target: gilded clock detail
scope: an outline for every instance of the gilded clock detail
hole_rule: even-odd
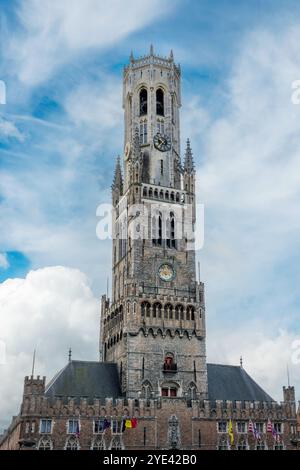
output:
[[[175,272],[172,266],[166,263],[164,263],[159,267],[158,272],[159,277],[164,281],[172,281],[175,276]]]

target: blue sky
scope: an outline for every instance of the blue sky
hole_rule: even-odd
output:
[[[213,1],[189,0],[100,1],[54,0],[0,0],[0,77],[7,85],[7,104],[0,107],[0,278],[3,294],[2,317],[13,318],[18,300],[16,292],[13,307],[6,298],[7,291],[31,270],[39,274],[55,276],[55,267],[62,266],[79,276],[79,271],[88,277],[78,284],[87,283],[96,306],[99,297],[106,288],[106,278],[110,270],[110,243],[96,240],[96,209],[99,203],[109,201],[115,156],[122,153],[123,138],[122,91],[122,71],[132,49],[136,57],[147,53],[152,42],[157,53],[167,56],[172,47],[177,62],[182,65],[182,142],[190,136],[197,167],[199,200],[205,204],[205,245],[199,256],[207,297],[208,357],[211,361],[239,363],[239,355],[243,355],[246,369],[255,375],[277,399],[281,398],[280,388],[286,381],[286,363],[290,366],[292,379],[300,390],[299,367],[291,359],[294,341],[298,339],[300,298],[299,245],[300,226],[299,201],[300,107],[291,104],[291,83],[300,78],[299,34],[300,3],[292,0]],[[25,358],[21,366],[29,364],[33,341],[11,345],[13,362],[22,353]],[[50,372],[64,360],[54,356],[50,365],[47,349],[41,346],[40,369]],[[58,323],[56,331],[57,355],[68,348]],[[78,354],[92,355],[96,339],[89,343],[85,342]],[[14,331],[4,321],[3,331]],[[80,345],[80,326],[75,337]]]

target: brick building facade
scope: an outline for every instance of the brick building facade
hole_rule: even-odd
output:
[[[202,228],[197,213],[195,186],[195,169],[191,147],[188,140],[183,161],[180,156],[180,144],[181,68],[175,64],[172,51],[168,59],[156,56],[151,46],[149,55],[135,60],[132,54],[123,76],[123,104],[125,120],[124,162],[117,160],[112,189],[113,242],[112,247],[112,299],[102,295],[99,362],[70,361],[46,387],[45,378],[25,377],[23,401],[20,412],[0,441],[1,449],[132,449],[293,449],[297,447],[297,430],[295,393],[293,387],[283,388],[283,403],[277,404],[241,367],[206,363],[205,286],[196,276],[195,257],[196,237]]]

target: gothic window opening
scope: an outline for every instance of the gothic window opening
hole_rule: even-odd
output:
[[[143,145],[147,144],[147,120],[145,119],[143,120],[141,120],[139,129],[140,133],[139,131],[140,144]]]
[[[121,436],[113,436],[113,437],[110,443],[109,450],[124,450],[125,448],[123,443],[122,440]]]
[[[94,439],[93,440],[91,446],[91,450],[106,450],[106,445],[105,441],[104,436],[100,436],[102,437],[98,437]]]
[[[195,400],[197,397],[197,389],[196,385],[192,383],[189,387],[188,390],[187,397],[188,395],[188,400]]]
[[[162,119],[158,119],[157,122],[157,132],[161,134],[164,134],[164,121]]]
[[[177,365],[174,360],[174,356],[171,354],[167,354],[164,360],[163,369],[164,372],[173,372],[173,373],[177,371]]]
[[[173,308],[172,304],[166,304],[164,307],[164,318],[167,319],[172,319],[173,317]]]
[[[161,318],[162,306],[160,303],[155,303],[153,306],[153,318]]]
[[[266,445],[264,441],[262,440],[263,441],[258,441],[256,445],[256,450],[266,450]]]
[[[164,162],[161,158],[160,163],[160,175],[163,176],[164,174]]]
[[[247,450],[248,448],[247,442],[245,438],[241,438],[238,443],[237,446],[237,450]]]
[[[146,381],[142,386],[141,397],[146,399],[150,399],[152,396],[152,390],[153,392],[152,385],[149,383],[151,382]]]
[[[183,305],[179,304],[175,306],[175,320],[183,319],[184,317],[184,309]]]
[[[162,244],[162,214],[160,213],[159,212],[158,217],[156,216],[155,215],[152,219],[152,241],[154,245],[158,245],[161,246]]]
[[[284,450],[284,446],[283,443],[280,442],[276,442],[274,445],[274,450]]]
[[[80,447],[78,439],[74,436],[72,436],[68,438],[65,445],[65,450],[69,450],[73,451],[76,450],[80,450]]]
[[[220,438],[218,445],[218,450],[227,450],[229,449],[228,438],[224,436]]]
[[[145,316],[149,317],[150,315],[150,309],[151,307],[149,302],[143,302],[141,305],[141,316],[143,317],[147,317]]]
[[[190,320],[194,321],[195,319],[195,308],[192,306],[188,306],[187,309],[186,319],[189,320]]]
[[[51,439],[44,437],[42,438],[41,438],[38,444],[38,450],[48,451],[53,449],[53,444]]]
[[[160,87],[156,92],[156,111],[157,115],[162,116],[164,116],[164,93],[162,89]]]
[[[140,92],[140,116],[142,116],[147,115],[148,109],[148,93],[146,89],[144,87]]]

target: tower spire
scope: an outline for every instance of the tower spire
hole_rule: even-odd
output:
[[[190,173],[194,171],[194,165],[193,156],[190,144],[190,140],[188,138],[187,140],[187,145],[185,153],[184,166],[184,170]]]
[[[119,155],[117,158],[115,169],[114,177],[112,187],[113,189],[117,189],[120,191],[120,195],[122,194],[123,190],[123,180],[121,168],[120,157]]]

